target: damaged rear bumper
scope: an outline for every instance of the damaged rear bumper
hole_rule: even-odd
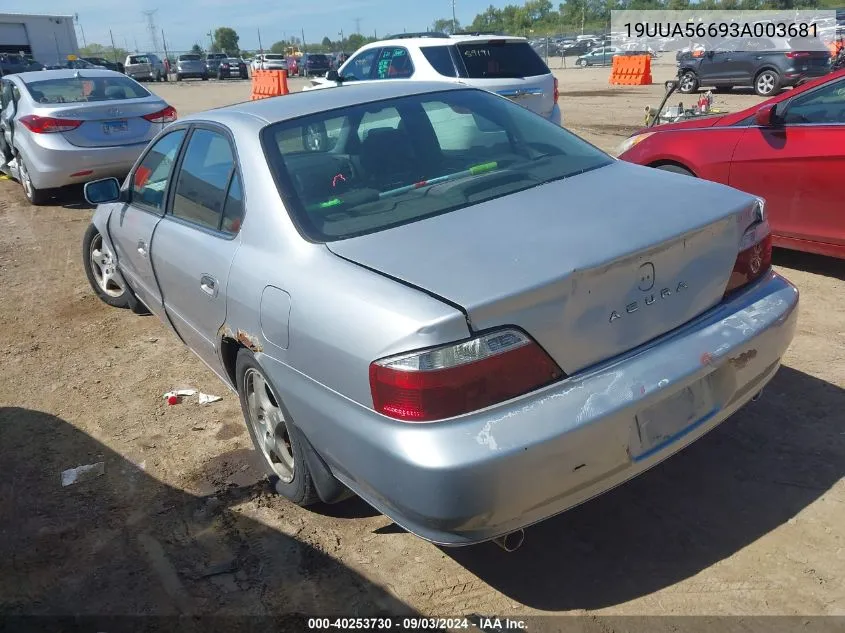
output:
[[[398,524],[425,539],[445,545],[464,545],[485,541],[545,519],[599,495],[641,473],[698,439],[752,399],[774,375],[793,336],[797,318],[798,292],[787,280],[772,272],[749,289],[675,331],[625,355],[523,397],[460,418],[433,424],[407,424],[389,420],[301,377],[301,384],[290,385],[292,418],[307,421],[303,429],[339,479]]]

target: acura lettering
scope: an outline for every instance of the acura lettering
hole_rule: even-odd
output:
[[[646,295],[640,300],[632,302],[626,305],[624,309],[619,311],[615,310],[612,311],[609,320],[611,323],[618,319],[622,318],[623,314],[632,314],[638,311],[641,307],[654,305],[659,300],[665,300],[689,288],[685,282],[679,282],[674,291],[668,287],[656,292]]]

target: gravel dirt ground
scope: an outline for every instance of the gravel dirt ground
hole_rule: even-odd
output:
[[[798,286],[803,296],[798,333],[782,368],[759,402],[751,404],[698,443],[637,479],[589,503],[528,530],[525,546],[510,555],[491,544],[459,549],[440,549],[406,533],[358,499],[305,511],[271,494],[255,464],[237,398],[156,320],[105,306],[90,291],[81,264],[81,240],[91,214],[77,190],[65,191],[52,207],[30,208],[17,182],[0,180],[0,480],[0,613],[177,614],[260,614],[307,613],[353,615],[412,612],[450,616],[480,612],[518,617],[543,613],[660,615],[733,614],[845,615],[845,327],[841,300],[845,286],[845,262],[778,251],[775,266]],[[609,152],[642,122],[644,106],[658,104],[672,65],[655,65],[655,86],[609,87],[608,69],[558,70],[566,126]],[[248,99],[249,82],[187,82],[152,86],[183,114]],[[168,407],[161,394],[184,386],[223,396],[223,400],[203,407],[192,398]],[[63,488],[59,476],[64,469],[103,461],[103,476]],[[760,101],[752,93],[717,95],[716,106],[735,111]]]

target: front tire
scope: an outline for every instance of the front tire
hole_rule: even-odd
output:
[[[758,74],[754,81],[754,89],[756,94],[763,97],[769,97],[775,95],[780,89],[781,78],[775,71],[769,70],[765,70]]]
[[[697,92],[699,87],[699,80],[696,74],[691,71],[687,71],[680,77],[678,91],[684,94],[692,94]]]
[[[30,204],[37,206],[45,205],[51,198],[52,194],[51,190],[45,189],[37,189],[32,182],[29,169],[23,156],[18,154],[18,163],[19,179],[26,197]]]
[[[82,250],[84,269],[90,285],[99,298],[108,305],[119,308],[130,308],[130,298],[127,289],[115,276],[117,269],[116,259],[97,228],[94,224],[90,224],[83,238]]]
[[[239,351],[236,362],[237,388],[245,421],[253,443],[273,486],[278,493],[297,505],[308,506],[320,501],[308,463],[311,450],[298,429],[292,422],[290,415],[279,397],[278,393],[251,352],[244,348]]]
[[[575,65],[578,67],[582,68],[586,68],[587,64],[586,60],[581,59],[577,59]]]

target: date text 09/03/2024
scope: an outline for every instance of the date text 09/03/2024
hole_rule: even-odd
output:
[[[668,22],[629,22],[624,24],[627,38],[654,38],[658,37],[669,38],[703,38],[707,37],[714,38],[722,37],[741,38],[816,38],[818,34],[817,24],[813,22],[782,22],[748,23],[742,24],[735,22],[689,23]]]
[[[464,617],[452,618],[442,618],[418,616],[414,617],[329,618],[309,618],[307,622],[308,630],[381,630],[414,631],[475,630],[526,630],[526,623],[522,620],[494,617],[482,617],[468,618]]]

